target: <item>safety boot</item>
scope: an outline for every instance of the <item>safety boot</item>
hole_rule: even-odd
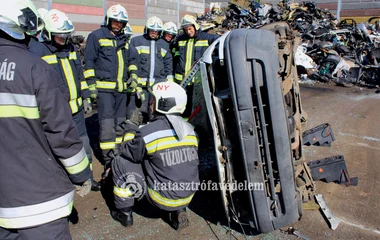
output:
[[[132,226],[133,224],[133,219],[132,210],[123,211],[111,210],[111,215],[113,219],[121,223],[122,226],[127,227]]]
[[[189,226],[189,221],[187,215],[186,208],[183,208],[177,211],[169,212],[169,220],[172,226],[175,230],[180,230]]]
[[[96,181],[92,178],[91,181],[91,191],[92,191],[96,192],[101,190],[101,185],[100,183]]]

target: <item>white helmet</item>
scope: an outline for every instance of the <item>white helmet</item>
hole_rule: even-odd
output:
[[[163,32],[166,32],[172,35],[177,35],[178,31],[176,24],[173,22],[166,22],[163,27]]]
[[[185,90],[181,86],[176,83],[168,81],[169,82],[161,82],[156,84],[152,86],[152,93],[155,98],[155,111],[165,114],[182,114],[186,108],[187,100],[187,95]]]
[[[67,16],[66,14],[56,9],[52,9],[45,14],[44,19],[45,25],[45,29],[47,33],[47,39],[51,41],[53,35],[68,38],[73,33],[75,29],[74,26],[71,21]]]
[[[50,12],[46,9],[44,8],[41,8],[37,9],[37,10],[41,18],[43,19],[46,14],[46,13]]]
[[[44,28],[44,24],[36,8],[33,3],[29,0],[14,0],[1,4],[0,11],[0,29],[6,33],[13,38],[21,40],[25,38],[24,32],[29,35],[35,35]]]
[[[160,31],[164,30],[163,29],[163,23],[161,19],[155,16],[151,17],[146,21],[146,26],[145,26],[147,30]]]
[[[199,25],[196,21],[196,20],[195,16],[187,14],[182,18],[181,23],[181,28],[183,28],[187,26],[193,25],[195,29],[195,30],[199,30]]]
[[[117,4],[112,6],[107,10],[106,17],[106,24],[107,26],[110,22],[109,20],[111,19],[116,21],[121,22],[125,24],[129,21],[128,16],[127,10],[122,6],[119,4]]]

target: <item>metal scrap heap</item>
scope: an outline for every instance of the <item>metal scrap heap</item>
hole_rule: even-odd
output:
[[[198,17],[198,21],[203,31],[222,32],[239,28],[248,28],[257,29],[274,22],[286,22],[301,40],[295,55],[295,61],[300,79],[309,81],[311,80],[345,86],[359,85],[374,86],[380,85],[380,16],[370,18],[364,23],[358,23],[353,19],[345,19],[339,22],[333,14],[327,10],[318,8],[316,4],[310,2],[294,3],[290,4],[286,1],[281,1],[278,5],[266,4],[246,0],[244,1],[231,1],[227,8],[218,8],[215,3],[210,5],[210,11],[203,15]]]

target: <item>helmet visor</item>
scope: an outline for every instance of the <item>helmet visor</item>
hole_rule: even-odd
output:
[[[56,36],[62,38],[68,38],[69,37],[74,33],[72,32],[68,33],[52,33],[52,36]]]
[[[38,33],[38,31],[42,30],[44,26],[44,24],[43,20],[36,15],[30,8],[25,8],[21,10],[21,11],[23,15],[21,15],[18,17],[19,21],[21,27],[27,34],[34,35]]]

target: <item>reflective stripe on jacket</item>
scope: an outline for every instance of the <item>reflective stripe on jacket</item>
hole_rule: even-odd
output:
[[[39,57],[27,51],[26,45],[9,41],[0,38],[0,62],[5,70],[4,74],[0,74],[0,131],[2,135],[0,142],[0,226],[9,229],[26,228],[44,224],[69,215],[73,204],[74,194],[74,188],[72,182],[80,184],[90,178],[91,174],[88,160],[71,115],[70,109],[60,91],[56,80],[61,78],[55,70]]]
[[[191,69],[194,62],[201,58],[203,54],[206,50],[219,36],[215,34],[209,34],[201,31],[197,31],[196,35],[190,39],[186,33],[184,33],[177,38],[173,51],[174,51],[174,56],[176,65],[174,66],[175,72],[174,76],[175,80],[179,82],[183,80],[183,78]]]
[[[167,187],[171,183],[196,186],[199,182],[198,171],[198,166],[199,162],[198,155],[198,139],[194,131],[182,140],[179,140],[166,117],[167,116],[157,116],[148,124],[142,127],[135,133],[135,137],[131,140],[123,143],[120,152],[120,156],[132,162],[142,162],[147,174],[146,178],[148,185],[148,192],[149,196],[159,208],[170,211],[189,204],[195,192],[195,189],[155,189],[163,182]]]
[[[72,114],[76,113],[83,109],[83,99],[90,99],[90,94],[87,83],[84,78],[83,73],[83,69],[81,64],[80,57],[75,46],[70,43],[62,49],[58,49],[50,44],[45,42],[46,43],[36,43],[30,46],[29,50],[35,54],[39,56],[50,65],[52,65],[57,72],[61,75],[60,81],[62,86],[66,89],[68,95],[68,99],[69,105],[71,109]]]
[[[116,91],[121,92],[126,91],[126,82],[128,78],[128,65],[131,60],[129,57],[128,48],[128,38],[125,34],[118,37],[113,36],[108,28],[103,25],[101,28],[92,32],[88,37],[84,53],[84,58],[85,64],[84,68],[85,70],[84,74],[87,81],[88,85],[96,84],[97,89],[100,91]]]
[[[129,70],[132,76],[138,80],[140,87],[147,87],[148,85],[152,86],[155,82],[168,80],[173,82],[173,62],[172,55],[170,51],[169,44],[162,39],[150,39],[145,33],[144,35],[132,38],[130,46],[131,50],[131,54],[137,54],[132,58],[136,59],[136,64],[129,65]]]

